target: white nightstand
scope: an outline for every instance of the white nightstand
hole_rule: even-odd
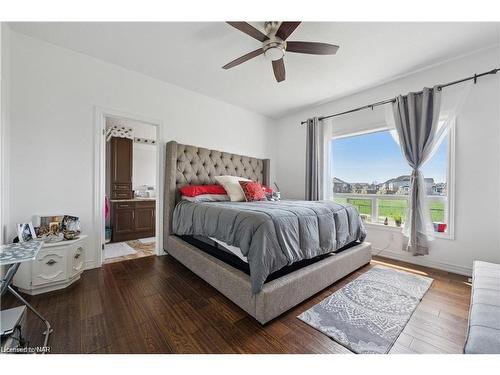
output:
[[[33,261],[22,263],[14,277],[13,283],[22,292],[32,295],[39,294],[65,288],[78,280],[85,267],[85,261],[86,235],[80,235],[79,239],[52,243],[45,243]]]

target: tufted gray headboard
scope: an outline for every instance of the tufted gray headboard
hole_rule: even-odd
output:
[[[178,191],[180,187],[191,184],[210,184],[215,183],[214,176],[225,175],[232,175],[258,181],[265,185],[269,185],[270,163],[270,159],[260,159],[213,150],[187,145],[179,144],[175,141],[167,142],[166,149],[166,159],[164,205],[164,244],[166,245],[167,238],[171,231],[171,219],[175,205],[180,197]]]

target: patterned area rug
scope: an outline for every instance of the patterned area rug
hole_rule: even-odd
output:
[[[297,317],[301,320],[335,340],[355,353],[387,353],[403,330],[420,301],[434,280],[430,278],[377,265],[318,304]]]

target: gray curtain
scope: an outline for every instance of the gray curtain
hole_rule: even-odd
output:
[[[307,120],[306,153],[306,165],[305,198],[307,200],[318,200],[322,198],[320,197],[321,191],[321,183],[320,179],[321,171],[320,172],[321,164],[321,159],[322,155],[320,154],[321,142],[322,142],[320,134],[320,123],[317,117]]]
[[[416,255],[423,255],[428,254],[428,240],[433,239],[433,229],[430,214],[427,205],[425,182],[420,168],[429,158],[438,141],[438,126],[441,98],[441,92],[437,89],[424,88],[423,93],[410,93],[406,96],[398,96],[393,104],[394,121],[398,133],[399,141],[403,155],[412,169],[410,184],[410,196],[405,225],[403,233],[406,239],[404,249]]]

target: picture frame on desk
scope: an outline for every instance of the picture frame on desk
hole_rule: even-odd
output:
[[[38,239],[39,238],[44,238],[48,236],[57,232],[57,233],[61,231],[62,223],[64,215],[34,215],[33,220]],[[56,224],[60,227],[56,231],[55,224]]]
[[[17,228],[18,236],[20,242],[26,242],[31,240],[36,239],[37,236],[32,222],[28,222],[30,223],[25,223],[17,224]]]

